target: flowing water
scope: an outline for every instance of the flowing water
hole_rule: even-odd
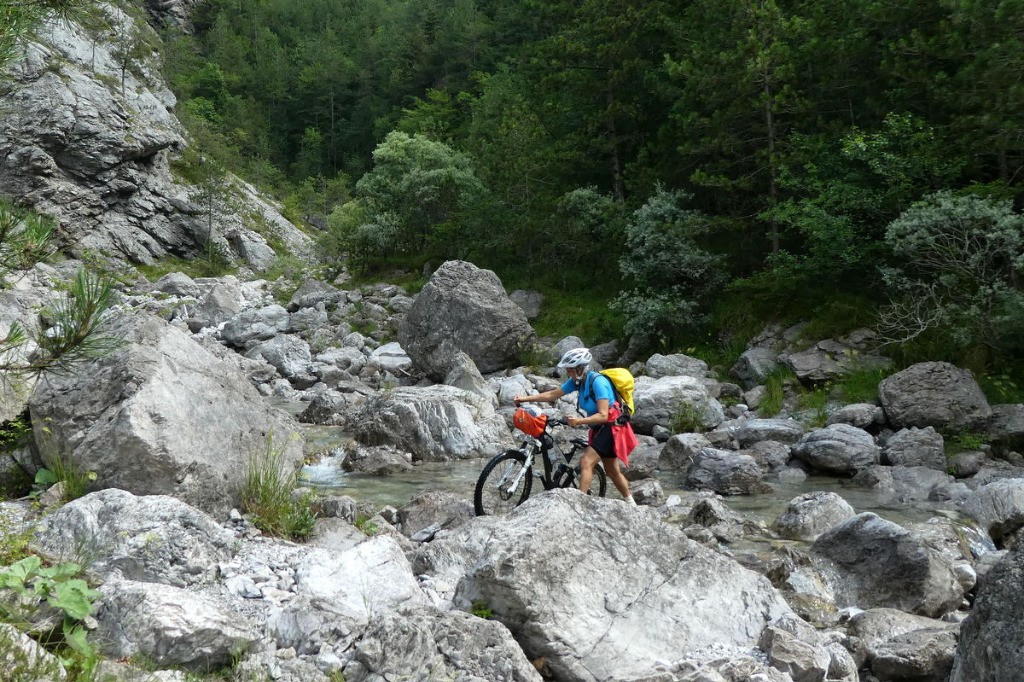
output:
[[[455,493],[471,501],[476,480],[488,459],[476,459],[418,463],[409,471],[384,477],[345,472],[341,467],[340,447],[352,438],[339,427],[314,426],[306,425],[307,451],[316,461],[303,467],[299,476],[305,484],[323,491],[349,496],[378,505],[402,506],[415,496],[425,491],[445,491]],[[871,512],[899,524],[925,521],[934,515],[953,515],[951,505],[918,501],[906,504],[894,503],[890,496],[872,490],[846,485],[837,477],[812,476],[798,482],[771,481],[773,492],[759,495],[730,497],[726,500],[729,507],[753,520],[760,520],[769,524],[784,511],[791,500],[801,494],[814,491],[832,491],[840,495],[858,512]],[[658,477],[666,497],[675,493],[687,496],[681,475],[674,472],[660,473]],[[619,498],[618,494],[609,482],[608,497]]]

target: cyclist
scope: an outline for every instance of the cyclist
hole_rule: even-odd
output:
[[[615,394],[610,380],[599,373],[588,370],[593,356],[587,348],[576,348],[566,352],[559,361],[558,368],[563,369],[568,377],[560,387],[530,396],[517,395],[513,398],[516,405],[525,402],[552,402],[565,395],[581,390],[578,406],[587,416],[583,417],[569,417],[566,421],[571,426],[585,425],[590,427],[588,447],[580,460],[580,477],[579,490],[586,494],[589,490],[595,466],[600,458],[609,477],[628,505],[636,504],[631,494],[628,482],[621,470],[619,461],[615,453],[612,426],[622,410],[615,400]],[[590,391],[581,391],[588,381],[590,386]]]

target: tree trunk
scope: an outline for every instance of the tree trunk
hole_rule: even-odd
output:
[[[613,195],[616,202],[625,203],[625,196],[624,183],[622,175],[622,166],[619,149],[618,136],[613,113],[614,101],[614,94],[609,76],[609,80],[606,92],[606,101],[607,109],[606,127],[610,142],[610,157]]]

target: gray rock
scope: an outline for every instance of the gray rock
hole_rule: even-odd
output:
[[[697,454],[687,476],[687,482],[699,490],[711,490],[724,495],[747,495],[764,493],[771,491],[771,486],[763,481],[763,472],[751,456],[706,447]]]
[[[879,680],[894,681],[909,679],[938,682],[947,681],[953,661],[959,627],[945,622],[904,613],[893,609],[870,609],[855,615],[850,621],[850,632],[860,644],[867,665]]]
[[[289,323],[289,316],[286,310],[280,306],[275,304],[256,310],[244,310],[227,321],[220,331],[221,339],[227,344],[241,348],[247,347],[259,341],[269,339],[287,330]]]
[[[345,680],[356,682],[390,679],[421,679],[425,673],[437,679],[476,681],[505,680],[512,682],[541,682],[542,678],[504,625],[456,611],[441,611],[424,607],[405,610],[396,614],[387,614],[376,620],[354,643],[350,660],[342,670]]]
[[[706,429],[714,428],[724,420],[724,413],[721,404],[710,395],[705,385],[698,379],[686,376],[673,376],[652,381],[647,377],[637,377],[634,398],[636,411],[632,419],[633,426],[638,433],[650,434],[655,425],[669,428],[681,415],[687,417],[700,427]]]
[[[524,314],[528,320],[536,319],[539,315],[544,301],[544,296],[540,292],[533,290],[515,290],[509,294],[509,299],[523,310]]]
[[[306,332],[307,337],[312,336],[311,332],[314,333],[325,328],[329,325],[328,316],[326,311],[321,304],[317,307],[303,308],[289,315],[289,320],[288,331],[294,333],[299,333]]]
[[[262,213],[265,225],[292,248],[304,251],[312,241],[280,216],[277,211],[237,178],[229,184],[232,203],[245,207],[234,214],[223,204],[212,206],[213,217],[190,200],[196,189],[177,184],[169,165],[186,145],[182,128],[173,115],[174,97],[163,81],[157,50],[143,51],[132,60],[132,68],[123,71],[114,40],[97,39],[92,30],[73,21],[46,22],[27,44],[21,59],[11,65],[12,77],[0,100],[0,107],[6,114],[0,124],[0,191],[74,229],[71,249],[101,253],[137,263],[150,263],[169,254],[200,258],[208,239],[232,261],[260,257],[247,264],[263,268],[273,253],[254,254],[253,247],[265,240],[242,224],[241,214]],[[109,35],[137,36],[146,44],[158,44],[160,39],[149,25],[117,7],[105,4],[101,17]],[[217,222],[212,235],[208,221],[211,217]]]
[[[799,381],[817,383],[835,380],[850,372],[877,369],[885,369],[892,366],[892,361],[885,357],[858,352],[844,343],[830,339],[826,339],[809,348],[798,352],[780,355],[780,362],[792,369]]]
[[[478,599],[488,604],[497,620],[507,625],[529,658],[544,657],[556,679],[586,680],[653,678],[658,660],[677,660],[683,653],[713,646],[744,649],[756,644],[763,627],[790,610],[766,580],[723,556],[687,540],[681,531],[658,520],[653,509],[628,507],[617,501],[590,497],[566,490],[532,497],[497,523],[471,523],[430,544],[430,555],[440,562],[442,553],[456,551],[465,556],[465,576],[459,583],[457,603],[467,605]],[[580,599],[574,589],[552,589],[552,585],[587,585],[592,598]],[[563,536],[568,523],[573,529],[575,542],[565,542]],[[627,565],[630,579],[618,580]],[[614,591],[597,587],[614,583]]]
[[[412,470],[412,457],[410,453],[390,445],[368,446],[353,444],[346,449],[346,455],[343,465],[343,469],[350,472],[379,476],[387,476]]]
[[[737,362],[730,370],[730,374],[738,379],[747,390],[764,383],[767,378],[778,366],[778,354],[769,347],[755,347],[747,350],[741,355]]]
[[[889,422],[896,429],[914,426],[921,427],[931,426],[941,430],[981,429],[992,416],[992,411],[981,389],[971,373],[944,362],[927,362],[914,365],[883,380],[879,386],[880,401]]]
[[[794,456],[819,471],[841,475],[852,475],[861,470],[878,463],[880,455],[879,449],[871,435],[860,429],[844,424],[835,424],[822,429],[817,429],[807,434],[792,447]]]
[[[995,542],[1000,546],[1024,526],[1024,478],[1013,478],[994,481],[981,486],[963,502],[963,511],[976,520]]]
[[[856,511],[838,494],[830,492],[809,492],[794,498],[783,513],[775,520],[775,528],[782,537],[798,540],[812,541],[838,524],[856,515]]]
[[[430,358],[441,345],[448,345],[469,355],[482,373],[488,373],[514,365],[522,351],[531,343],[535,335],[522,310],[509,299],[496,275],[488,270],[482,270],[465,261],[448,261],[437,270],[417,297],[398,332],[400,343],[416,364],[435,380],[441,380],[448,371],[447,367],[439,367]]]
[[[692,464],[694,459],[701,450],[712,446],[711,442],[702,434],[694,433],[687,433],[674,435],[666,441],[660,455],[659,462],[659,467],[665,470],[677,470],[683,472],[687,472]]]
[[[390,444],[413,454],[415,460],[433,461],[489,456],[512,446],[511,436],[503,418],[495,412],[491,402],[477,395],[450,386],[437,385],[424,388],[402,387],[380,393],[367,400],[353,416],[353,434],[360,443],[367,445]]]
[[[38,385],[30,403],[33,422],[49,428],[35,430],[36,444],[46,462],[58,457],[81,470],[97,474],[89,484],[91,491],[114,486],[138,495],[170,495],[215,515],[239,505],[248,464],[252,459],[266,456],[271,438],[282,467],[292,467],[302,459],[303,442],[297,423],[285,413],[268,405],[235,367],[211,355],[186,334],[153,316],[124,314],[112,322],[112,331],[125,340],[120,350],[84,366],[72,375],[52,376]]]
[[[932,426],[922,429],[912,428],[900,430],[888,438],[882,450],[882,461],[891,465],[911,467],[922,466],[945,472],[947,465],[943,438]]]
[[[866,430],[877,428],[884,424],[885,418],[884,412],[880,406],[867,403],[858,403],[844,406],[830,414],[826,422],[826,426],[838,423],[843,423]]]
[[[789,444],[798,442],[805,435],[805,428],[798,422],[791,419],[748,419],[738,425],[735,436],[740,446],[745,448],[762,441],[772,441]]]
[[[88,570],[104,579],[118,575],[131,580],[158,583],[179,587],[200,583],[210,579],[209,568],[217,562],[225,561],[233,554],[234,534],[219,525],[207,515],[174,498],[157,495],[139,497],[123,490],[109,489],[89,494],[66,504],[42,520],[33,539],[34,549],[57,562],[80,561],[82,556],[89,557]]]
[[[394,373],[408,373],[412,368],[412,361],[410,357],[400,344],[396,342],[391,342],[382,345],[372,351],[370,358],[378,365],[382,368]],[[450,363],[447,367],[451,369]]]
[[[1011,680],[1019,678],[1024,665],[1024,601],[1020,587],[1024,582],[1024,550],[1019,546],[1007,554],[991,569],[981,583],[971,612],[961,625],[956,658],[949,678],[950,682],[973,682],[977,680]]]
[[[49,652],[33,639],[8,623],[0,623],[0,664],[4,671],[5,679],[21,682],[62,682],[67,679],[67,673],[59,658]]]
[[[770,440],[754,443],[746,452],[752,456],[761,468],[768,472],[779,472],[787,466],[792,456],[792,447],[785,443]]]
[[[926,467],[913,467],[873,465],[858,472],[852,479],[853,484],[887,493],[889,501],[902,503],[925,500],[959,500],[967,496],[970,491],[961,483],[956,483],[949,474]]]
[[[765,653],[773,667],[787,674],[795,682],[817,682],[825,679],[828,673],[832,657],[817,632],[809,625],[794,614],[787,614],[771,624],[762,632],[759,645]]]
[[[280,375],[289,379],[308,373],[312,357],[308,343],[298,337],[289,335],[280,335],[254,345],[244,354],[251,359],[263,359],[277,370]]]
[[[302,283],[292,296],[287,305],[288,312],[294,312],[304,308],[314,308],[320,306],[326,308],[345,301],[346,297],[345,292],[314,278],[305,278]]]
[[[160,667],[178,667],[197,672],[204,672],[227,665],[260,640],[255,627],[245,616],[212,599],[207,595],[201,596],[182,589],[164,585],[123,580],[104,584],[102,603],[95,615],[98,625],[94,638],[102,653],[111,658],[142,657]]]
[[[656,507],[664,505],[666,497],[660,482],[655,478],[643,478],[630,483],[630,491],[637,505],[646,505]]]
[[[904,528],[870,513],[861,513],[826,532],[815,541],[811,548],[812,555],[828,561],[823,565],[838,606],[855,606],[860,608],[889,607],[925,616],[937,617],[957,609],[963,597],[963,590],[949,562]]]
[[[654,353],[645,364],[645,371],[647,375],[655,379],[672,376],[691,376],[697,378],[705,378],[709,375],[707,363],[702,360],[681,354],[663,355]]]
[[[392,612],[399,607],[426,604],[428,600],[417,583],[401,545],[394,537],[382,533],[342,552],[316,548],[303,553],[299,558],[295,573],[295,592],[302,597],[330,603],[332,611],[340,616],[350,630],[364,627],[378,616]]]
[[[200,294],[200,288],[190,277],[181,272],[167,273],[150,287],[151,291],[160,292],[181,297],[189,297],[198,298]]]
[[[1002,456],[1012,451],[1024,452],[1024,405],[1017,404],[1015,405],[998,405],[992,406],[992,416],[987,428],[988,440],[996,455]]]
[[[398,509],[398,527],[404,535],[411,538],[426,527],[435,526],[437,530],[455,528],[475,517],[473,506],[465,497],[454,493],[429,491],[420,494]]]

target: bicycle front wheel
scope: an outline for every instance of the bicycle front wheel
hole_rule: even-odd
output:
[[[475,515],[504,515],[526,500],[529,496],[532,484],[532,471],[526,469],[526,457],[520,450],[509,450],[493,458],[484,468],[476,484],[474,495]]]

